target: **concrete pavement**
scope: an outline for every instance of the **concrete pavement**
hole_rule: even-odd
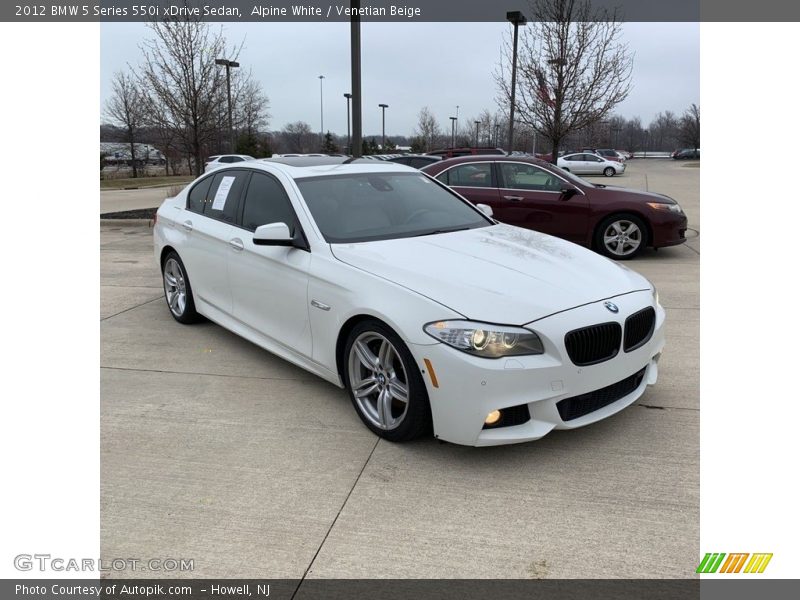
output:
[[[184,327],[174,322],[165,305],[147,226],[101,225],[101,557],[165,557],[194,558],[194,577],[307,577],[496,578],[691,577],[696,565],[699,543],[699,238],[684,246],[647,252],[627,265],[655,281],[668,314],[667,345],[661,361],[660,381],[635,405],[606,421],[579,430],[553,433],[536,443],[485,449],[465,448],[428,439],[401,445],[380,441],[362,425],[344,392],[210,323]],[[693,228],[699,232],[699,169],[668,161],[632,161],[624,177],[592,181],[664,192],[682,202]],[[123,572],[128,576],[149,576],[154,573]]]

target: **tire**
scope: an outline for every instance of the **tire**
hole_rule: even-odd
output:
[[[604,219],[596,229],[594,242],[595,250],[607,257],[617,260],[629,260],[638,255],[648,245],[648,231],[645,223],[640,217],[630,214],[615,214]]]
[[[613,177],[616,173],[615,169],[612,167],[608,167],[604,169],[603,174],[607,177]]]
[[[350,332],[344,348],[343,373],[344,383],[357,414],[368,428],[378,436],[393,442],[408,441],[430,432],[432,422],[427,391],[419,368],[407,347],[397,334],[384,324],[376,320],[359,322]]]
[[[162,264],[162,279],[166,302],[171,314],[176,321],[183,324],[191,324],[202,320],[201,315],[196,311],[191,287],[185,267],[177,253],[172,251],[167,254]]]

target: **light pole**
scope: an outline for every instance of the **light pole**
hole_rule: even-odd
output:
[[[644,157],[646,160],[647,156],[648,142],[649,134],[648,130],[644,130],[645,141],[644,146]]]
[[[360,0],[350,0],[350,6],[352,10],[351,22],[351,87],[353,106],[353,135],[351,147],[351,153],[353,157],[362,157],[362,132],[361,87],[361,47],[360,24]]]
[[[324,142],[324,132],[323,109],[323,79],[326,77],[323,75],[319,75],[318,77],[320,81],[320,134],[320,139],[321,147]]]
[[[456,127],[457,117],[453,116],[449,117],[451,121],[451,148],[455,148],[455,137]]]
[[[481,122],[479,121],[475,121],[474,123],[476,127],[475,138],[475,147],[477,148],[479,145],[479,129]]]
[[[232,109],[231,89],[230,70],[232,68],[237,68],[241,65],[238,62],[225,59],[215,59],[215,65],[225,66],[226,70],[227,90],[228,116],[229,135],[230,145],[230,151],[231,153],[235,152],[235,141],[233,132]]]
[[[382,109],[382,139],[381,152],[385,154],[386,137],[385,132],[385,110],[389,107],[387,103],[386,105],[382,103],[377,106]]]
[[[518,29],[520,25],[524,26],[527,21],[526,17],[519,11],[509,11],[506,16],[507,20],[512,23],[514,28],[513,43],[511,85],[509,121],[508,149],[509,153],[513,151],[514,119],[515,113],[516,75],[518,40]]]
[[[348,153],[352,154],[351,142],[350,119],[350,99],[352,98],[352,94],[348,93],[344,93],[344,97],[346,98],[347,108],[347,143]]]

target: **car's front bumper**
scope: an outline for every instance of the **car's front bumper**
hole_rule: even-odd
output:
[[[609,312],[602,301],[563,312],[526,325],[539,334],[545,345],[545,353],[541,355],[496,359],[485,359],[466,354],[444,344],[426,345],[412,345],[411,349],[419,364],[428,389],[436,438],[464,445],[483,446],[524,442],[539,439],[554,429],[573,429],[601,420],[621,410],[637,400],[648,386],[656,382],[658,374],[658,359],[664,345],[664,310],[654,302],[650,291],[632,293],[612,298],[620,310],[616,315]],[[569,360],[563,339],[567,332],[581,327],[614,321],[623,326],[627,317],[649,305],[656,309],[656,322],[652,336],[644,345],[630,352],[619,351],[613,359],[591,366],[577,367]],[[561,420],[557,405],[559,401],[602,389],[630,377],[644,369],[643,378],[635,389],[602,408],[568,421]],[[530,417],[528,421],[518,425],[485,429],[483,423],[490,412],[527,404]]]
[[[678,245],[686,242],[686,234],[688,227],[688,218],[684,215],[678,215],[662,211],[651,211],[651,213],[659,213],[654,215],[650,214],[650,222],[653,235],[653,239],[649,242],[652,247],[657,248]]]

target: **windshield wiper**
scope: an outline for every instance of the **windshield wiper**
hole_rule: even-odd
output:
[[[418,234],[411,237],[419,237],[440,234],[453,232],[462,231],[470,229],[470,227],[456,227],[458,228],[440,229],[434,230],[429,232]]]

